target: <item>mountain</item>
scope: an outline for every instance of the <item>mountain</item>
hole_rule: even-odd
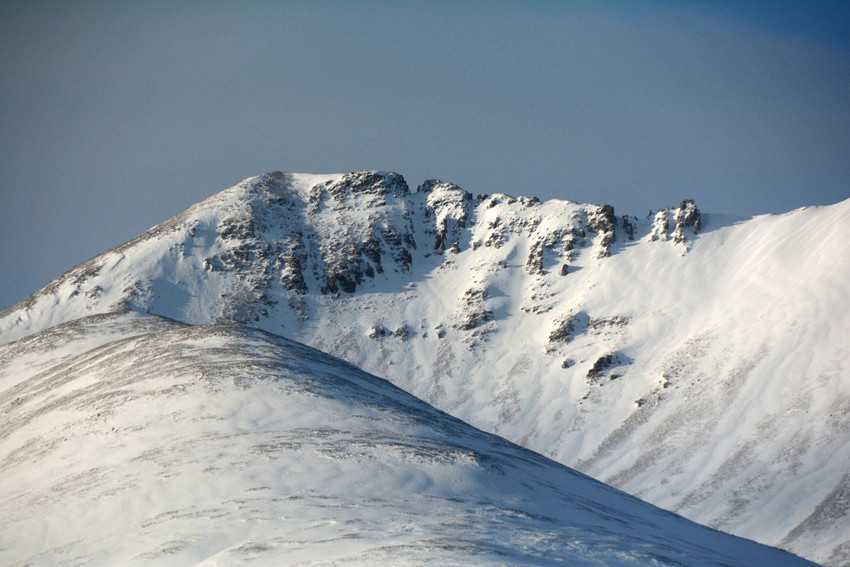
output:
[[[239,323],[291,338],[349,361],[477,427],[499,435],[650,502],[704,524],[784,549],[829,565],[850,565],[850,356],[848,352],[850,288],[850,201],[746,220],[702,214],[691,200],[641,217],[615,215],[612,207],[502,195],[473,195],[452,184],[431,180],[412,191],[400,174],[357,171],[351,174],[319,176],[275,173],[249,179],[198,204],[131,241],[78,266],[26,300],[0,313],[0,342],[7,343],[89,315],[129,310],[160,315],[194,325]]]
[[[790,554],[700,526],[640,501],[545,458],[452,418],[384,381],[311,348],[262,331],[231,325],[190,326],[160,317],[129,312],[78,319],[0,347],[0,405],[0,456],[0,561],[5,565],[155,564],[352,565],[542,565],[566,562],[572,565],[814,565]]]

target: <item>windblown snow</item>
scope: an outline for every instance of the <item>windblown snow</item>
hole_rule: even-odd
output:
[[[257,330],[231,325],[189,326],[155,316],[128,313],[82,318],[0,347],[3,364],[0,427],[0,562],[5,565],[228,565],[249,563],[253,565],[553,565],[811,565],[793,555],[700,526],[640,501],[545,458],[454,419],[384,381],[309,347]]]
[[[427,181],[412,192],[400,174],[358,171],[347,175],[310,176],[278,173],[251,178],[204,201],[134,239],[79,266],[28,299],[0,313],[0,343],[20,344],[48,328],[90,315],[131,311],[161,315],[191,325],[241,324],[291,338],[347,360],[476,427],[497,434],[659,506],[715,528],[783,548],[827,565],[850,565],[850,362],[847,339],[850,334],[850,201],[746,220],[703,214],[691,200],[641,217],[615,215],[611,207],[497,194],[475,196],[450,183]]]

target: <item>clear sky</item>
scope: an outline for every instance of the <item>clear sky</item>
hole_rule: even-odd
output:
[[[380,168],[402,173],[413,188],[429,177],[454,182],[474,193],[497,192],[613,204],[617,213],[640,214],[693,197],[703,211],[751,216],[850,198],[850,2],[586,2],[49,2],[0,2],[0,309],[20,300],[87,258],[123,242],[190,205],[249,176],[275,170],[324,173]]]

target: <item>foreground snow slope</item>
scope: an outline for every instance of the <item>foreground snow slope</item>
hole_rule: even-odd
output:
[[[0,342],[7,342],[82,316],[130,308],[196,324],[238,322],[290,337],[345,359],[390,381],[445,411],[691,519],[834,565],[850,565],[850,311],[850,201],[738,222],[701,214],[691,202],[641,218],[615,216],[609,207],[499,195],[475,197],[452,184],[430,181],[412,192],[397,174],[361,172],[327,176],[273,174],[252,178],[193,207],[126,244],[81,265],[25,301],[0,313]]]
[[[127,313],[79,319],[0,347],[0,530],[0,562],[4,565],[156,564],[161,565],[325,565],[329,564],[538,565],[810,565],[785,552],[708,529],[640,501],[556,463],[450,417],[384,381],[318,351],[264,332],[231,325],[188,326],[158,317]]]

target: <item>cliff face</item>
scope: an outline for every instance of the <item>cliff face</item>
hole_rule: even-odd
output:
[[[526,273],[536,279],[554,271],[566,273],[581,250],[587,249],[594,258],[608,257],[617,238],[633,240],[642,226],[639,221],[615,217],[612,206],[581,205],[567,201],[542,203],[536,198],[470,194],[454,184],[429,179],[412,192],[401,175],[383,172],[358,172],[334,176],[302,176],[277,172],[250,179],[214,196],[124,244],[77,267],[31,297],[3,313],[4,342],[39,326],[39,319],[31,320],[32,327],[9,322],[12,312],[27,312],[41,303],[62,303],[61,309],[40,320],[51,324],[75,315],[131,308],[198,322],[257,323],[283,304],[287,316],[310,317],[309,293],[336,297],[357,292],[367,281],[375,288],[400,279],[414,281],[413,268],[418,274],[453,263],[452,257],[463,251],[483,249],[477,255],[505,266],[521,251]],[[674,209],[668,212],[676,218],[700,217],[691,200],[688,209]],[[674,242],[681,243],[694,222],[677,221]],[[102,285],[102,271],[109,271],[107,286]]]
[[[450,183],[429,180],[412,190],[397,173],[358,172],[344,175],[313,176],[277,173],[251,178],[204,201],[134,239],[79,266],[23,302],[0,313],[0,342],[4,343],[86,315],[128,310],[153,313],[190,324],[240,323],[299,340],[364,368],[474,425],[503,436],[699,522],[835,564],[847,561],[850,508],[824,504],[842,486],[849,455],[850,361],[846,348],[850,267],[838,259],[849,258],[850,201],[718,227],[689,200],[645,218],[617,215],[611,207],[497,194],[475,196]]]

